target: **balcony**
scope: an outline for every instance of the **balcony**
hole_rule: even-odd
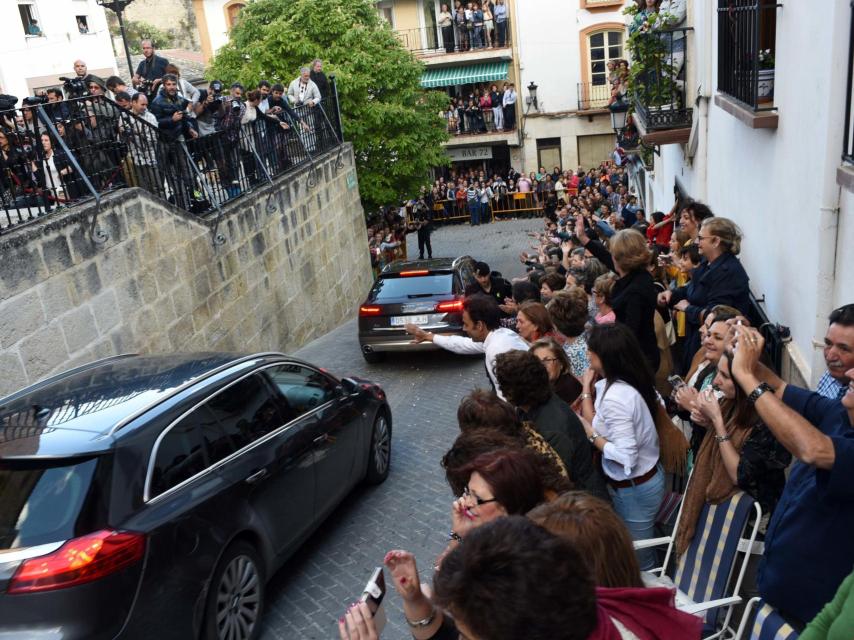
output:
[[[461,122],[457,119],[451,120],[446,118],[450,139],[443,145],[447,147],[454,147],[470,145],[485,145],[505,143],[511,146],[519,146],[518,132],[515,126],[511,129],[503,129],[499,131],[495,126],[492,110],[479,113],[479,117],[465,115]]]
[[[636,52],[641,54],[633,59],[629,95],[634,107],[636,124],[642,142],[648,145],[683,144],[688,142],[692,126],[693,110],[689,105],[686,90],[685,71],[687,64],[687,34],[692,28],[661,29],[637,35]]]
[[[608,83],[603,84],[589,83],[578,83],[577,87],[578,103],[578,111],[593,111],[606,110],[611,99],[611,87]]]
[[[470,63],[495,61],[512,59],[511,33],[509,20],[506,24],[506,37],[500,41],[497,29],[493,33],[493,42],[485,43],[475,42],[471,31],[467,32],[466,38],[461,40],[459,32],[454,28],[454,42],[446,44],[443,40],[441,29],[428,27],[411,29],[395,30],[397,36],[405,48],[412,52],[429,67],[440,66],[448,66],[462,62]]]
[[[778,115],[773,101],[776,18],[777,3],[766,0],[719,0],[718,13],[718,93],[715,97],[715,104],[752,128],[776,128],[778,124]]]

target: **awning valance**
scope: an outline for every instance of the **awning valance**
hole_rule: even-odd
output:
[[[507,78],[509,61],[485,63],[426,70],[422,76],[421,83],[422,88],[432,88],[468,84],[503,80]]]

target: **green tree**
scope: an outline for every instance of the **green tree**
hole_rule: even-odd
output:
[[[446,127],[439,113],[447,104],[447,96],[440,92],[424,92],[419,85],[424,65],[405,49],[388,25],[377,14],[374,1],[365,0],[258,0],[247,4],[230,36],[230,42],[218,52],[208,72],[209,77],[229,82],[237,80],[250,87],[262,78],[286,84],[298,75],[298,69],[315,58],[323,58],[325,73],[335,73],[345,138],[353,143],[363,203],[369,210],[413,194],[419,186],[429,183],[429,172],[432,167],[448,164],[448,160],[441,144],[447,137]]]
[[[143,21],[125,21],[125,29],[128,45],[133,54],[141,54],[141,41],[144,39],[151,39],[156,49],[170,48],[172,46],[174,39],[170,33],[159,29],[148,23]],[[109,30],[111,34],[116,37],[120,36],[120,31],[117,20],[114,13],[107,11]]]

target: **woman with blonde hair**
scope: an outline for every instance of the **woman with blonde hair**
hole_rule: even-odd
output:
[[[684,311],[686,316],[686,343],[683,358],[683,370],[687,370],[693,356],[700,347],[699,329],[711,308],[716,305],[730,305],[746,316],[749,309],[749,277],[737,257],[741,250],[742,232],[732,220],[716,216],[703,220],[696,240],[703,260],[692,272],[690,284],[662,293],[658,296],[658,304],[667,305],[678,311]]]
[[[583,218],[579,215],[576,219],[576,233],[582,245],[608,268],[616,272],[619,276],[612,290],[612,307],[617,322],[624,324],[632,331],[640,344],[643,353],[654,372],[658,369],[660,362],[660,355],[656,338],[654,318],[658,293],[654,280],[648,269],[651,254],[645,237],[635,229],[622,230],[611,236],[608,250],[599,241],[589,238],[586,233]]]

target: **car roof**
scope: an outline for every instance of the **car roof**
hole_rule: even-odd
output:
[[[460,258],[437,258],[425,260],[410,260],[406,261],[402,260],[395,261],[387,265],[382,271],[382,275],[397,274],[403,271],[423,270],[438,271],[450,271],[460,262],[469,258],[465,256]]]
[[[0,460],[29,454],[76,455],[82,451],[95,452],[110,449],[113,441],[112,434],[118,427],[187,387],[201,382],[212,374],[274,356],[278,359],[285,358],[282,354],[193,353],[160,355],[130,355],[107,358],[63,373],[26,388],[0,401]]]

